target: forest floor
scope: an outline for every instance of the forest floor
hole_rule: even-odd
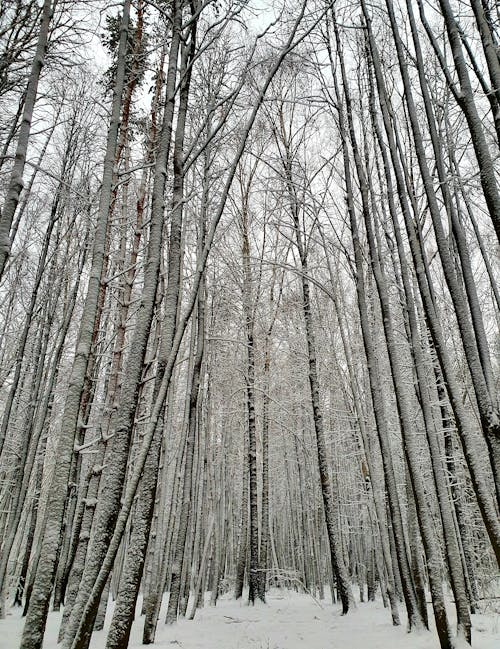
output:
[[[267,605],[259,604],[251,608],[243,602],[222,598],[216,607],[206,607],[198,611],[194,621],[182,620],[172,627],[166,627],[160,620],[154,647],[189,649],[438,649],[438,640],[434,632],[406,633],[405,626],[392,627],[389,612],[384,609],[381,602],[359,604],[353,613],[342,617],[337,606],[333,607],[329,602],[316,602],[312,597],[285,591],[274,590],[267,596]],[[500,649],[500,616],[497,612],[473,615],[473,649]],[[15,611],[4,621],[0,621],[0,649],[16,649],[19,645],[23,621]],[[56,649],[61,613],[50,613],[44,649]],[[104,631],[93,634],[91,649],[104,649],[112,610],[110,605]],[[133,627],[129,649],[137,649],[142,646],[141,642],[143,619],[139,617]]]

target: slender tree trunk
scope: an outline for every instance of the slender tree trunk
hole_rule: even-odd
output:
[[[26,536],[26,540],[21,567],[21,571],[18,577],[17,584],[15,592],[13,606],[22,606],[22,602],[25,590],[32,547],[35,533],[38,511],[39,498],[42,480],[43,468],[43,460],[37,463],[32,506]]]
[[[420,170],[445,278],[453,303],[461,335],[463,346],[474,388],[484,434],[489,451],[497,492],[497,497],[500,503],[500,416],[484,325],[464,234],[453,205],[449,191],[431,105],[423,69],[423,62],[412,11],[411,4],[407,3],[411,22],[421,85],[427,117],[433,143],[433,148],[445,204],[450,214],[452,229],[459,254],[465,288],[465,295],[459,282],[443,229],[439,208],[426,158],[415,106],[413,100],[407,66],[399,37],[398,27],[391,0],[386,0],[405,90],[405,97]],[[466,295],[468,299],[471,319],[468,312]],[[498,206],[500,219],[500,196]]]
[[[131,628],[144,565],[153,515],[154,501],[157,485],[161,445],[162,426],[158,425],[144,470],[139,490],[138,503],[133,523],[133,528],[122,577],[118,596],[107,642],[107,649],[114,649],[127,644]],[[162,340],[153,399],[156,397],[175,333],[180,286],[182,249],[181,244],[183,189],[183,178],[184,172],[182,166],[184,133],[189,89],[189,75],[186,71],[189,60],[189,54],[193,56],[195,44],[193,39],[190,46],[191,50],[185,49],[181,71],[182,82],[179,103],[174,154],[174,184],[169,253],[168,279],[165,300],[165,317],[163,327]]]
[[[418,328],[417,317],[414,306],[415,301],[411,288],[410,277],[396,210],[393,198],[394,191],[388,157],[376,117],[373,91],[370,78],[370,109],[374,130],[377,137],[384,166],[389,206],[399,256],[400,268],[405,298],[406,313],[412,353],[418,388],[418,394],[429,448],[434,479],[443,529],[447,561],[449,566],[451,581],[456,603],[459,632],[470,644],[471,636],[471,624],[466,593],[464,576],[461,568],[458,544],[455,532],[451,504],[449,500],[444,471],[427,385],[427,372],[424,361]],[[369,236],[372,258],[381,258],[381,251],[377,252],[373,238]]]
[[[417,206],[413,204],[411,193],[407,195],[406,186],[408,175],[403,160],[399,155],[399,137],[393,126],[386,89],[378,53],[371,31],[369,31],[369,45],[376,79],[379,101],[391,159],[394,171],[398,196],[403,214],[419,288],[423,303],[427,321],[446,382],[448,392],[459,431],[464,452],[474,485],[474,489],[487,531],[498,560],[500,561],[500,527],[495,507],[484,476],[484,470],[477,460],[476,447],[469,417],[461,398],[459,389],[436,311],[431,288],[428,282],[424,257],[411,215],[409,201],[412,201],[412,209],[417,210]]]
[[[81,274],[86,258],[85,251],[80,256],[77,279],[74,284],[73,289],[67,302],[59,335],[50,368],[45,379],[46,387],[45,394],[39,405],[37,415],[30,434],[31,439],[28,454],[25,465],[21,491],[20,502],[24,503],[28,490],[32,469],[35,473],[35,493],[33,497],[37,500],[41,487],[49,422],[53,408],[54,390],[57,380],[59,368],[77,297]],[[38,514],[38,501],[32,509],[31,520],[27,537],[26,546],[22,567],[21,575],[23,590],[19,593],[19,586],[16,592],[16,600],[20,599],[25,590],[33,539],[29,540],[36,529],[30,525],[36,526]]]
[[[125,55],[128,31],[130,0],[124,0],[124,4],[118,55],[118,65],[112,105],[112,112],[108,132],[98,216],[95,233],[91,267],[88,286],[66,400],[56,455],[57,461],[52,480],[47,511],[47,521],[32,595],[21,642],[22,649],[39,649],[42,644],[60,540],[60,533],[63,520],[68,481],[70,470],[81,395],[87,367],[97,306],[102,269],[103,265],[106,230],[112,191],[113,164],[119,126],[121,98],[125,76]]]
[[[469,76],[468,67],[463,52],[461,40],[457,24],[450,3],[446,0],[438,0],[444,20],[460,86],[460,92],[457,97],[457,101],[465,116],[471,135],[473,145],[480,171],[480,178],[483,191],[488,210],[499,241],[500,241],[500,195],[495,174],[495,164],[490,154],[481,119],[478,113]],[[487,51],[487,63],[490,73],[493,71],[494,75],[492,92],[497,96],[500,92],[498,86],[498,58],[496,68],[491,67],[494,54],[488,46]],[[485,29],[480,30],[484,46],[486,34]],[[477,8],[472,7],[478,17],[477,7],[479,3],[475,2]]]
[[[39,290],[46,268],[46,263],[50,248],[52,235],[57,219],[61,216],[59,207],[64,187],[62,181],[58,186],[51,206],[49,219],[38,261],[36,274],[31,296],[18,346],[16,363],[8,398],[3,410],[0,432],[0,456],[1,456],[9,423],[12,408],[19,385],[25,352],[36,304],[39,297]],[[68,139],[62,161],[60,173],[61,178],[65,178],[69,157],[71,156],[74,143],[74,124],[71,130],[72,134]]]
[[[33,114],[41,71],[45,61],[50,25],[53,13],[53,0],[44,0],[42,16],[35,54],[33,60],[24,99],[24,106],[15,155],[14,165],[11,173],[5,201],[0,214],[0,279],[4,272],[11,249],[10,231],[23,187],[23,177],[32,122]]]
[[[243,594],[245,572],[247,561],[248,539],[249,501],[249,469],[248,460],[249,456],[248,447],[248,436],[245,430],[244,438],[242,464],[242,469],[241,473],[242,477],[241,515],[240,519],[237,552],[236,571],[235,590],[234,595],[236,600],[240,599]]]
[[[196,354],[193,366],[188,404],[187,431],[184,466],[184,477],[179,516],[179,524],[171,575],[170,594],[166,619],[167,624],[173,623],[177,618],[181,588],[181,580],[183,564],[188,559],[185,555],[186,540],[191,516],[191,500],[194,458],[196,439],[198,401],[201,381],[201,372],[204,350],[204,285],[202,277],[197,302],[198,315],[196,323],[198,327],[196,341]],[[174,158],[174,211],[172,217],[172,227],[177,223],[176,233],[172,228],[171,236],[168,290],[172,292],[166,296],[167,307],[171,312],[163,358],[166,364],[171,353],[176,329],[176,323],[180,286],[181,240],[182,206],[184,185],[183,152],[185,122],[189,92],[190,75],[188,71],[181,95],[179,112],[183,119],[178,120]],[[194,30],[191,34],[190,51],[186,49],[184,53],[183,74],[190,68],[190,62],[195,52],[196,29],[194,24]],[[204,241],[204,224],[200,235]],[[169,276],[175,270],[175,276]],[[167,306],[170,299],[171,306]]]
[[[309,370],[309,381],[316,441],[316,446],[325,520],[326,524],[332,569],[337,581],[337,588],[342,604],[342,614],[346,614],[354,603],[346,567],[341,552],[340,540],[334,513],[334,499],[328,466],[323,421],[320,403],[315,340],[311,307],[310,288],[307,277],[308,273],[307,256],[302,234],[300,229],[299,208],[295,192],[290,159],[287,159],[285,172],[288,192],[291,200],[293,223],[301,267],[302,303],[305,323]]]
[[[260,576],[259,565],[259,532],[258,509],[257,454],[255,399],[255,353],[254,330],[254,294],[252,272],[250,260],[250,249],[248,233],[248,225],[249,197],[252,173],[246,186],[241,185],[242,195],[242,241],[243,285],[243,314],[245,322],[246,344],[246,403],[248,447],[249,495],[249,562],[249,602],[254,605],[256,597],[266,601],[259,587]]]
[[[20,447],[16,454],[19,459],[17,471],[21,471],[25,468],[29,453],[30,437],[33,430],[33,418],[35,407],[39,397],[44,370],[44,359],[46,355],[52,316],[46,312],[50,309],[50,305],[46,303],[42,317],[41,327],[37,335],[33,356],[37,360],[38,366],[33,372],[33,378],[27,387],[31,396],[31,400],[21,423],[22,437],[20,441]],[[0,612],[4,612],[3,607],[5,603],[3,589],[6,585],[6,579],[8,575],[8,569],[9,559],[19,527],[22,515],[26,492],[25,488],[30,476],[26,476],[25,480],[16,480],[10,496],[11,501],[10,505],[11,515],[8,522],[7,534],[1,547],[2,553],[0,561],[0,585],[2,589],[0,593]]]
[[[229,168],[219,202],[210,225],[200,262],[192,279],[192,288],[183,314],[179,321],[172,348],[165,370],[158,395],[156,399],[146,428],[141,446],[136,457],[136,463],[130,475],[113,530],[110,534],[106,552],[88,596],[84,598],[81,615],[77,616],[76,629],[70,649],[87,649],[91,623],[95,616],[100,596],[110,573],[124,533],[143,470],[149,449],[152,442],[160,415],[163,410],[179,348],[195,305],[198,292],[218,224],[222,216],[238,164],[244,151],[248,136],[255,122],[260,106],[273,78],[287,54],[311,32],[316,23],[309,26],[296,38],[296,34],[305,12],[307,6],[303,3],[297,17],[292,26],[288,37],[261,86],[249,116],[242,130],[232,162]]]
[[[493,114],[493,118],[500,143],[500,58],[498,52],[498,43],[494,43],[493,31],[490,26],[485,8],[485,3],[481,0],[471,0],[471,6],[473,10],[480,35],[487,66],[491,82],[490,95],[489,99]]]
[[[407,611],[409,628],[425,626],[419,610],[415,589],[412,578],[404,534],[404,529],[394,470],[390,445],[386,410],[381,390],[377,359],[369,324],[366,293],[364,278],[363,259],[359,237],[346,138],[344,134],[344,125],[341,120],[340,129],[342,141],[347,207],[350,220],[356,267],[356,288],[363,341],[367,362],[372,401],[383,465],[394,539],[402,590]],[[347,82],[342,55],[340,61],[343,86],[347,88]],[[335,33],[338,52],[341,56],[340,39],[336,28]],[[337,88],[336,95],[340,100],[340,94]]]
[[[358,425],[363,449],[368,468],[371,491],[375,509],[374,516],[379,533],[384,566],[387,577],[386,589],[390,605],[393,624],[397,627],[400,623],[397,601],[396,577],[399,576],[399,572],[393,570],[393,558],[391,552],[389,533],[387,527],[384,500],[385,491],[384,476],[380,474],[374,454],[380,449],[373,448],[365,422],[365,414],[361,405],[362,399],[358,380],[354,373],[352,356],[346,332],[346,326],[342,315],[345,310],[345,306],[340,290],[338,296],[336,291],[333,271],[329,256],[326,255],[327,263],[330,278],[333,289],[331,295],[333,301],[345,356],[353,395],[354,409]],[[326,244],[323,231],[320,227],[320,235],[326,251]]]
[[[260,574],[258,592],[259,597],[263,602],[265,598],[268,572],[269,520],[270,513],[269,510],[269,403],[270,401],[269,396],[270,382],[269,378],[270,370],[270,339],[271,331],[268,330],[264,345],[264,373],[262,417],[262,499],[261,522],[261,536],[259,552],[259,558]]]
[[[350,136],[360,188],[362,203],[362,210],[370,253],[370,260],[379,298],[382,315],[382,320],[391,371],[392,384],[394,389],[403,440],[403,446],[415,499],[420,530],[427,558],[430,584],[436,625],[442,649],[451,649],[451,636],[444,603],[444,596],[439,572],[440,554],[433,528],[422,478],[418,466],[418,448],[415,444],[412,421],[411,406],[408,393],[405,387],[404,375],[395,338],[386,280],[376,246],[376,242],[369,202],[368,184],[359,153],[353,123],[349,97],[345,86],[345,93]],[[366,16],[366,8],[363,3],[363,9]]]
[[[203,596],[203,592],[202,588],[203,580],[207,567],[207,564],[210,547],[212,541],[212,537],[215,520],[215,516],[212,514],[207,527],[204,546],[195,587],[194,591],[194,595],[191,612],[188,617],[189,620],[193,620],[197,609],[199,607],[200,601]]]

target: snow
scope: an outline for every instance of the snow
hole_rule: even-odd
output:
[[[338,608],[327,601],[318,602],[308,595],[274,589],[267,597],[267,605],[260,604],[250,607],[245,602],[222,598],[215,607],[206,606],[198,611],[193,621],[182,620],[170,628],[163,624],[166,608],[166,600],[163,606],[154,647],[190,649],[439,649],[437,637],[433,632],[406,633],[405,627],[392,627],[389,611],[385,610],[381,602],[358,604],[356,610],[342,618]],[[500,614],[493,613],[473,615],[473,649],[500,649]],[[0,649],[15,649],[19,644],[23,623],[19,611],[15,611],[5,620],[0,622]],[[61,613],[50,613],[49,617],[44,649],[56,649]],[[104,630],[94,634],[90,649],[104,649],[112,610],[110,605]],[[134,649],[141,647],[143,619],[138,616],[138,621],[134,623],[129,648]]]

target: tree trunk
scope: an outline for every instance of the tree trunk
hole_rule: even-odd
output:
[[[133,620],[144,564],[154,509],[154,497],[156,492],[161,446],[162,425],[158,425],[146,462],[139,490],[138,501],[122,579],[107,643],[107,649],[114,649],[127,644]],[[185,50],[180,75],[182,79],[174,151],[174,184],[169,253],[168,279],[165,300],[165,311],[160,356],[158,364],[153,400],[157,395],[175,333],[180,286],[182,249],[181,242],[183,194],[183,172],[182,163],[184,134],[190,76],[185,74],[189,61],[189,49]],[[190,46],[190,55],[194,55],[194,38]]]
[[[12,242],[10,236],[10,231],[23,187],[23,177],[35,103],[41,71],[45,61],[50,25],[54,9],[52,0],[44,0],[42,16],[35,53],[32,63],[24,100],[24,104],[15,155],[14,165],[10,177],[5,201],[0,214],[0,280],[5,270],[6,263],[11,251]]]
[[[121,506],[115,518],[116,522],[112,531],[108,529],[109,534],[107,548],[96,577],[91,586],[89,579],[85,586],[85,591],[89,585],[88,596],[83,598],[81,615],[74,614],[76,619],[74,638],[70,649],[86,649],[91,631],[92,621],[95,617],[99,599],[111,570],[126,527],[150,446],[152,442],[160,415],[163,410],[179,348],[195,305],[200,284],[218,224],[222,216],[238,164],[244,151],[248,136],[255,122],[260,106],[273,78],[287,54],[312,31],[312,26],[308,28],[296,38],[296,34],[307,7],[303,2],[297,17],[292,26],[288,37],[260,88],[252,108],[239,137],[236,150],[226,178],[219,202],[207,233],[206,243],[195,273],[192,279],[192,288],[186,303],[185,311],[179,321],[172,348],[165,370],[158,395],[153,406],[144,435],[143,440],[136,457],[136,462],[126,486]],[[129,404],[133,399],[122,399],[124,404]],[[94,558],[93,565],[100,563]],[[119,499],[114,510],[119,506]]]
[[[254,326],[254,312],[255,308],[252,272],[250,260],[250,250],[248,234],[249,200],[251,181],[255,167],[253,167],[246,187],[240,182],[242,198],[242,212],[241,216],[242,238],[243,290],[243,314],[245,323],[246,343],[246,403],[248,446],[249,496],[249,574],[248,578],[249,586],[249,603],[254,604],[257,597],[265,602],[265,597],[259,587],[260,578],[259,553],[258,489],[257,478],[257,451],[256,428],[255,399],[255,359]]]
[[[426,114],[430,130],[439,178],[445,204],[450,215],[452,229],[459,254],[465,289],[465,296],[457,276],[441,221],[440,211],[433,185],[431,175],[427,165],[421,132],[411,91],[410,81],[402,48],[391,0],[386,1],[397,48],[399,64],[405,88],[405,97],[418,161],[445,278],[453,303],[461,335],[464,350],[471,376],[484,434],[489,451],[497,492],[497,497],[500,502],[500,416],[484,325],[471,267],[466,241],[448,190],[448,182],[444,168],[430,100],[424,75],[423,64],[416,28],[410,2],[408,5]],[[500,197],[498,197],[498,207],[500,219]],[[471,317],[467,309],[467,295]],[[446,4],[446,0],[442,0],[441,4]]]
[[[398,252],[405,300],[407,322],[418,390],[417,394],[422,412],[427,440],[429,448],[434,479],[443,529],[447,559],[457,611],[459,635],[463,635],[468,643],[471,639],[471,626],[463,572],[460,565],[459,550],[455,532],[452,511],[445,479],[444,468],[441,461],[441,455],[427,386],[428,380],[422,350],[422,343],[419,336],[417,318],[414,306],[415,301],[411,288],[410,277],[396,210],[393,198],[394,191],[388,157],[376,117],[374,97],[370,78],[370,109],[374,130],[377,137],[384,166],[388,200]],[[380,258],[382,253],[376,251],[373,235],[369,235],[372,258]],[[367,230],[372,231],[370,226]]]
[[[391,159],[395,175],[398,196],[403,214],[419,288],[423,303],[427,321],[443,373],[451,403],[457,423],[464,452],[474,485],[474,489],[487,531],[498,560],[500,561],[500,530],[497,513],[481,467],[477,460],[475,443],[469,416],[462,402],[457,382],[436,311],[430,285],[428,281],[423,253],[411,215],[409,199],[416,214],[418,209],[413,200],[411,193],[406,194],[406,182],[410,180],[402,159],[399,155],[399,139],[397,131],[393,127],[382,70],[373,38],[370,32],[370,48],[377,86],[379,101]]]
[[[112,190],[113,165],[119,125],[121,99],[125,76],[125,56],[128,28],[130,0],[124,0],[120,39],[117,73],[114,90],[111,119],[109,125],[97,224],[96,225],[91,268],[75,353],[57,448],[57,464],[53,475],[47,511],[47,517],[41,553],[21,643],[22,649],[40,649],[42,644],[59,545],[65,505],[68,481],[70,470],[81,395],[89,357],[103,265],[106,230]]]
[[[386,410],[381,390],[377,359],[369,324],[362,254],[356,217],[347,143],[342,119],[340,126],[342,141],[347,208],[350,221],[356,268],[356,288],[363,341],[367,362],[372,401],[381,453],[392,524],[393,535],[403,595],[407,611],[409,628],[420,628],[425,624],[419,611],[415,589],[411,574],[410,565],[405,541],[403,524],[392,459]],[[348,88],[343,59],[340,55],[340,63],[343,86]],[[335,34],[338,51],[341,56],[340,39],[337,28]],[[340,94],[337,88],[336,95],[340,100]]]
[[[332,567],[337,583],[337,588],[342,604],[342,614],[347,614],[349,609],[354,603],[346,567],[341,552],[338,531],[334,513],[334,500],[327,459],[323,420],[320,403],[315,340],[311,307],[310,288],[307,276],[308,272],[307,255],[300,227],[299,208],[295,192],[290,159],[287,159],[285,172],[288,193],[291,200],[293,223],[301,267],[302,302],[306,332],[306,336],[309,370],[309,381],[311,396],[318,462],[325,519]]]
[[[465,116],[471,135],[472,143],[480,171],[480,180],[488,210],[499,241],[500,241],[500,196],[495,175],[495,164],[490,154],[481,119],[478,113],[474,97],[474,92],[471,85],[466,61],[464,56],[458,27],[448,0],[438,0],[444,20],[460,86],[460,92],[456,97],[457,101]],[[496,69],[491,69],[492,56],[490,56],[490,48],[488,48],[487,64],[490,71],[496,73],[493,82],[498,84],[498,59]],[[492,90],[496,97],[499,93],[498,85],[494,85]],[[481,30],[482,41],[484,46],[485,31]]]
[[[248,461],[249,457],[248,446],[248,436],[245,430],[244,438],[242,464],[242,481],[241,514],[239,530],[237,553],[235,588],[234,596],[237,601],[242,597],[244,585],[245,572],[247,561],[248,539],[249,501],[249,468]]]

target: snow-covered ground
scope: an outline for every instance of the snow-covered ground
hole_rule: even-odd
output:
[[[182,620],[172,627],[163,625],[164,611],[158,627],[155,646],[186,649],[439,649],[436,634],[428,632],[407,634],[404,627],[392,627],[389,613],[383,607],[381,602],[358,604],[357,610],[345,617],[340,616],[338,608],[326,602],[317,603],[311,596],[276,590],[268,595],[268,605],[248,606],[244,603],[222,598],[215,608],[208,606],[198,611],[194,621]],[[473,615],[473,649],[500,649],[500,614]],[[0,622],[0,649],[14,649],[18,647],[23,623],[18,613],[14,612],[5,620]],[[44,649],[55,649],[61,613],[50,613]],[[130,649],[142,647],[141,643],[143,619],[139,617],[132,630]],[[105,649],[106,629],[93,635],[91,649]],[[106,620],[109,626],[111,606]]]

